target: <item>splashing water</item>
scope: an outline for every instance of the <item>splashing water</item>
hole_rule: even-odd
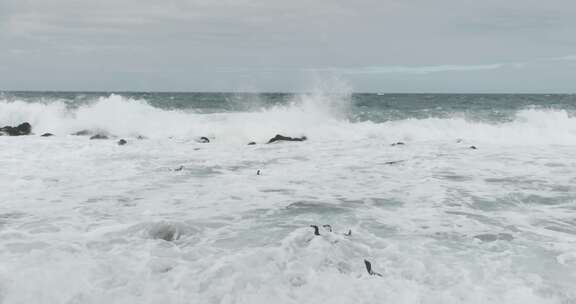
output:
[[[257,102],[243,108],[237,101],[250,96],[238,94],[63,94],[50,93],[6,94],[0,102],[0,126],[30,122],[36,135],[17,137],[0,136],[0,303],[267,303],[272,299],[277,303],[575,303],[576,263],[576,190],[574,186],[576,126],[571,96],[423,96],[352,94],[345,88],[313,91],[302,95],[262,94]],[[127,144],[119,147],[114,140],[94,140],[69,134],[83,129],[100,130],[127,139]],[[307,141],[265,144],[274,134],[309,137]],[[365,259],[380,276],[367,273]],[[210,144],[195,141],[199,136],[210,137]],[[37,136],[44,132],[57,134],[48,138]],[[309,225],[319,226],[318,236]]]

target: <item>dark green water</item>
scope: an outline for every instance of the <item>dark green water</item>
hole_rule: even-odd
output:
[[[435,117],[440,118],[463,116],[470,120],[501,122],[513,120],[517,111],[527,109],[552,110],[565,110],[571,115],[576,112],[576,95],[572,94],[415,94],[364,94],[336,95],[325,94],[326,99],[335,99],[337,103],[345,104],[348,108],[348,118],[353,121],[363,121],[368,120],[376,122],[414,118],[418,119]],[[0,101],[23,101],[33,103],[45,103],[62,102],[71,108],[74,108],[93,103],[112,94],[120,95],[125,98],[143,101],[155,107],[172,110],[189,110],[198,113],[243,112],[284,105],[306,98],[318,98],[312,94],[261,93],[188,93],[142,92],[0,92]]]

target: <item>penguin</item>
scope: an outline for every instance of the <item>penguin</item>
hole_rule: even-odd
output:
[[[327,224],[323,225],[322,227],[327,229],[331,232],[332,232],[332,228],[331,225]]]

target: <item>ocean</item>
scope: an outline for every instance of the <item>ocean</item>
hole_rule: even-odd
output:
[[[27,136],[0,136],[0,303],[431,303],[576,303],[576,95],[420,94],[359,94],[344,90],[314,90],[303,94],[251,93],[126,93],[0,92],[0,127],[30,122],[34,134]],[[277,134],[307,140],[266,143]],[[89,140],[92,134],[103,134],[109,139]],[[70,135],[86,129],[88,136]]]

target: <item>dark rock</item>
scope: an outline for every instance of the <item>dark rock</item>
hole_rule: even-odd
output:
[[[45,133],[40,136],[42,137],[48,137],[55,136],[51,133]]]
[[[308,137],[304,136],[297,138],[289,137],[278,134],[275,137],[271,138],[268,142],[268,144],[279,141],[304,141],[308,139],[306,138]]]
[[[256,142],[249,142],[248,145],[256,145]]]
[[[396,146],[405,145],[405,143],[403,142],[397,142],[390,145],[392,146]]]
[[[127,144],[127,141],[123,139],[121,139],[116,143],[119,145],[123,145]]]
[[[109,137],[107,135],[103,134],[99,134],[101,133],[94,135],[90,137],[90,140],[103,139],[109,139]]]
[[[320,235],[319,231],[319,227],[316,225],[310,225],[310,228],[311,226],[314,230],[314,235],[318,236]]]
[[[200,137],[198,141],[200,143],[210,143],[210,142],[209,138],[205,137]]]
[[[183,232],[181,226],[169,223],[159,223],[149,228],[149,233],[150,237],[154,239],[158,239],[170,242],[178,240],[181,236]]]
[[[381,274],[374,271],[373,271],[372,267],[371,262],[367,261],[369,260],[364,260],[365,266],[367,271],[370,275],[374,275],[382,277],[382,275]]]
[[[76,132],[71,134],[71,135],[80,136],[89,136],[94,134],[94,132],[90,130],[83,130]]]
[[[31,125],[27,122],[25,122],[15,127],[9,126],[7,126],[0,128],[0,135],[16,136],[29,135],[31,134]]]

